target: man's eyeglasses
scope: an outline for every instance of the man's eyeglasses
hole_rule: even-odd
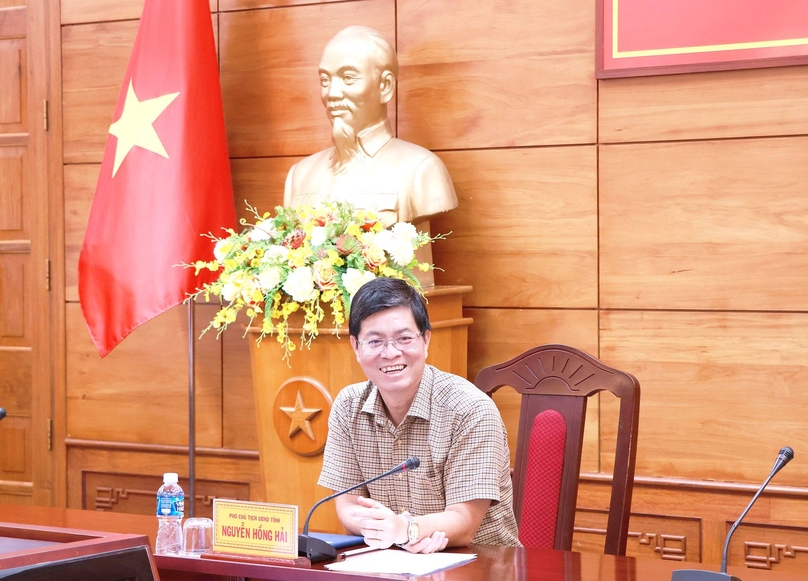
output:
[[[364,341],[357,341],[357,343],[365,354],[373,355],[378,354],[385,350],[388,344],[392,343],[394,347],[400,351],[405,351],[415,346],[418,340],[424,333],[420,333],[416,335],[407,334],[389,339],[371,339]]]

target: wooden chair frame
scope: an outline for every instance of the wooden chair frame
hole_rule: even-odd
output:
[[[547,409],[553,409],[562,414],[568,426],[554,549],[571,550],[577,499],[587,401],[589,397],[602,391],[609,391],[620,399],[619,419],[611,496],[604,554],[625,555],[636,457],[640,395],[640,383],[631,374],[608,367],[594,357],[569,346],[554,344],[534,348],[506,362],[481,369],[475,380],[477,387],[490,395],[506,384],[522,395],[513,479],[514,489],[514,505],[517,521],[521,519],[527,455],[533,418]]]

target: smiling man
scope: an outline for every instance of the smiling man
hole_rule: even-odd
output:
[[[325,47],[319,66],[321,98],[331,125],[333,146],[303,159],[292,167],[287,176],[284,195],[284,206],[297,206],[327,199],[349,201],[357,207],[380,212],[387,226],[396,221],[419,221],[435,214],[453,209],[458,203],[452,181],[442,161],[430,151],[420,146],[396,138],[387,116],[387,108],[395,93],[398,71],[398,62],[394,48],[381,33],[368,27],[352,26],[337,33]]]
[[[416,455],[420,460],[420,468],[377,481],[335,500],[339,520],[350,533],[363,535],[368,546],[383,548],[396,544],[411,552],[428,553],[471,543],[519,546],[518,534],[513,511],[507,434],[499,412],[491,399],[466,380],[425,364],[432,332],[423,298],[404,280],[377,278],[362,286],[352,300],[349,328],[351,344],[368,381],[348,386],[337,395],[329,419],[329,432],[319,484],[334,490],[346,489],[375,476]]]

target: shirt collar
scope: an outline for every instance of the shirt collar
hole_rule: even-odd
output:
[[[361,410],[364,413],[371,414],[374,418],[377,424],[383,423],[386,416],[382,400],[379,396],[378,387],[370,381],[367,383],[371,390]]]
[[[360,132],[357,137],[358,142],[364,153],[373,158],[379,151],[385,145],[394,137],[390,121],[386,119],[373,126],[365,129]]]
[[[423,419],[428,420],[430,416],[433,384],[434,380],[434,368],[429,365],[425,365],[419,388],[407,414],[409,416],[419,417]]]
[[[407,416],[419,417],[425,420],[429,419],[431,408],[431,400],[435,369],[430,365],[426,365],[415,397],[407,413]],[[387,417],[382,399],[379,395],[378,387],[374,384],[369,382],[371,389],[370,393],[362,407],[362,412],[373,415],[377,424],[383,424]]]

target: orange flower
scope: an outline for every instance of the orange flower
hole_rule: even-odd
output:
[[[374,270],[387,262],[384,250],[377,245],[371,244],[364,247],[362,251],[363,258],[369,270]]]
[[[327,260],[321,260],[314,263],[312,267],[313,275],[313,279],[316,285],[322,290],[328,290],[337,288],[337,272]]]

